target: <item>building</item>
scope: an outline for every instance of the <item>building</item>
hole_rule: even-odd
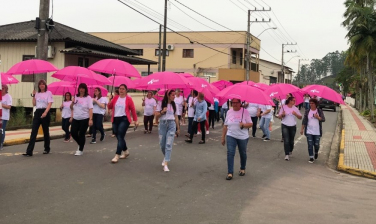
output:
[[[260,77],[260,82],[263,83],[267,84],[280,83],[291,83],[292,79],[293,71],[290,67],[284,66],[284,70],[285,76],[286,77],[283,77],[282,70],[282,65],[280,64],[261,59],[259,59],[259,63],[260,69],[259,67]],[[284,81],[283,78],[285,79]]]
[[[247,32],[241,31],[207,31],[203,32],[181,32],[177,33],[171,32],[167,33],[166,71],[191,73],[197,76],[205,77],[211,82],[219,80],[227,80],[237,82],[246,80],[246,64],[244,59],[247,51]],[[91,34],[131,49],[138,52],[142,58],[155,61],[158,61],[159,49],[159,32],[96,32]],[[258,70],[258,62],[261,40],[253,36],[250,47],[251,55],[256,59],[252,62],[250,74],[250,80],[256,82],[260,82],[260,76]],[[148,75],[147,66],[135,66],[143,76]],[[158,72],[158,64],[151,66],[151,72]]]
[[[67,66],[78,66],[87,67],[100,60],[106,58],[116,58],[127,62],[131,64],[143,65],[148,66],[158,64],[154,61],[141,58],[135,57],[139,53],[128,48],[113,43],[89,34],[59,23],[55,22],[55,27],[49,34],[48,61],[55,65],[57,68],[61,69]],[[29,21],[18,23],[0,26],[0,72],[7,72],[13,65],[21,61],[34,58],[36,53],[37,31],[34,27],[36,21]],[[25,107],[32,107],[32,102],[30,95],[34,87],[33,79],[33,75],[14,75],[21,83],[9,86],[9,92],[12,96],[13,100],[13,105],[21,105]],[[62,97],[54,97],[54,101],[53,108],[59,108]],[[58,80],[51,77],[52,72],[47,74],[47,84]]]

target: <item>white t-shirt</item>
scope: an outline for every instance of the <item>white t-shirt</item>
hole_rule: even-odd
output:
[[[267,110],[271,110],[272,106],[270,105],[259,105],[259,107],[264,114]],[[262,117],[266,118],[270,118],[272,117],[272,113],[271,111],[267,114],[262,116]]]
[[[259,107],[259,105],[254,103],[249,103],[248,107],[246,108],[248,111],[250,116],[252,117],[256,117],[257,115],[257,111]]]
[[[241,129],[239,124],[242,120],[242,123],[252,123],[251,117],[250,116],[247,110],[243,109],[238,110],[240,111],[235,111],[231,108],[227,113],[226,119],[224,125],[228,126],[227,127],[227,135],[235,138],[243,140],[249,138],[249,132],[247,128],[245,128]],[[244,110],[244,115],[243,113]]]
[[[62,118],[70,118],[71,116],[71,110],[70,106],[72,102],[73,101],[64,101],[63,103],[62,114]]]
[[[228,107],[227,100],[222,106],[223,109],[228,109]]]
[[[182,115],[183,107],[184,100],[183,96],[178,96],[180,97],[175,97],[174,102],[175,102],[177,111],[176,110],[177,114],[176,112],[177,115]]]
[[[173,108],[171,104],[168,104],[167,106],[167,110],[166,114],[165,114],[160,117],[160,120],[175,120],[175,116],[176,114],[177,116],[177,109],[175,114],[174,113],[174,112]]]
[[[2,101],[0,102],[4,105],[12,106],[12,97],[8,94],[4,94],[6,95],[2,96]],[[9,120],[10,116],[10,109],[8,109],[2,108],[2,120]]]
[[[108,100],[107,97],[102,97],[96,101],[100,102],[98,103],[105,104],[105,108],[103,108],[99,107],[99,105],[95,103],[93,103],[93,113],[97,114],[101,114],[104,115],[106,111],[106,105],[108,104]]]
[[[76,101],[73,107],[73,119],[78,120],[82,120],[87,119],[90,117],[89,114],[89,110],[92,109],[93,109],[93,105],[92,98],[89,96],[85,97],[75,97],[75,101]]]
[[[211,105],[208,107],[208,110],[215,110],[214,106],[214,102],[213,104],[209,104]]]
[[[126,111],[125,113],[126,105],[126,97],[123,98],[119,97],[116,102],[115,106],[114,117],[121,117],[126,116]]]
[[[197,102],[197,97],[193,98],[192,95],[190,98],[189,96],[188,105],[188,117],[189,117],[193,118],[194,116],[195,108],[194,110],[195,105]],[[192,103],[193,101],[193,105],[192,107]]]
[[[156,111],[161,111],[162,109],[161,108],[162,100],[158,101],[157,104]]]
[[[281,115],[284,111],[285,113],[285,117],[283,118],[281,123],[287,126],[296,126],[296,117],[292,113],[294,110],[298,115],[302,115],[301,114],[298,108],[294,106],[291,107],[291,108],[286,105],[283,105],[283,109],[282,107],[280,111],[279,110],[279,115]]]
[[[47,107],[49,103],[53,103],[53,97],[51,92],[49,91],[45,91],[47,92],[39,92],[35,94],[36,104],[36,108],[39,109],[43,109],[47,108]]]
[[[284,104],[285,106],[286,100],[287,99],[282,99],[281,102],[281,106],[280,106],[281,108]]]
[[[314,114],[318,113],[317,109],[314,111],[310,110],[308,116],[307,133],[307,134],[316,135],[320,135],[320,128],[319,121],[318,119],[314,117]]]
[[[308,103],[310,99],[311,98],[307,96],[305,97],[304,98],[304,102],[307,103]]]
[[[144,100],[145,105],[144,110],[144,114],[145,116],[149,116],[154,115],[154,107],[158,106],[157,105],[156,100],[153,98],[145,98],[145,102]]]

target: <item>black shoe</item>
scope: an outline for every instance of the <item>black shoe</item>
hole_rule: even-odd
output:
[[[105,134],[101,136],[100,141],[103,141],[105,138]]]
[[[25,153],[21,155],[28,157],[34,156],[32,154]]]
[[[265,133],[262,137],[263,140],[266,136]]]
[[[241,172],[243,171],[239,171],[239,176],[245,176],[245,171]]]
[[[212,126],[212,129],[214,129],[214,126]]]
[[[93,140],[89,143],[92,144],[96,144],[96,140],[92,139]]]
[[[45,154],[49,154],[49,151],[46,151],[46,150],[42,153]]]
[[[281,142],[284,142],[284,139],[281,139]]]
[[[271,140],[269,138],[265,138],[263,141],[266,142]]]
[[[314,159],[317,160],[318,158],[318,154],[317,152],[314,156]]]
[[[190,143],[192,143],[192,140],[188,139],[186,140],[185,141],[185,142]]]
[[[256,136],[254,135],[251,136],[254,138],[256,138]]]
[[[310,163],[314,163],[314,159],[312,158],[310,158],[308,162]]]
[[[231,180],[233,178],[232,174],[228,174],[226,178],[226,180]]]

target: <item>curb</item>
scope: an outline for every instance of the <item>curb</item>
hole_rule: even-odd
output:
[[[339,159],[337,169],[344,172],[349,173],[353,175],[361,176],[366,177],[372,179],[376,179],[376,172],[374,172],[358,169],[350,167],[344,165],[344,157],[345,139],[345,129],[342,129],[341,141],[340,146]]]
[[[343,118],[342,114],[343,112],[341,106],[337,117],[337,122],[335,132],[332,139],[332,142],[329,155],[328,156],[327,161],[326,163],[328,167],[334,170],[337,170],[339,155],[340,144],[341,138],[341,131],[343,128]]]

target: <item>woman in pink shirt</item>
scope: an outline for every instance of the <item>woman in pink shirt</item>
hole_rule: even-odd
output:
[[[114,158],[112,159],[112,163],[117,163],[119,159],[126,159],[129,155],[129,151],[126,144],[125,136],[133,117],[133,122],[135,126],[138,126],[137,116],[135,108],[133,101],[131,97],[127,95],[127,87],[124,83],[119,86],[119,95],[114,97],[108,104],[108,108],[112,110],[112,116],[114,131],[118,141],[116,154]]]
[[[302,119],[302,116],[299,110],[295,105],[295,98],[293,97],[289,97],[286,101],[285,105],[282,105],[281,109],[279,112],[279,118],[282,119],[282,134],[284,142],[285,160],[289,162],[290,156],[294,148],[294,140],[296,133],[296,118],[301,119]]]
[[[305,134],[307,138],[309,157],[309,163],[313,163],[318,158],[318,154],[320,146],[320,139],[322,135],[322,122],[325,122],[325,117],[323,112],[319,107],[318,109],[318,104],[319,104],[317,99],[310,99],[309,102],[310,109],[306,110],[304,116],[300,133]],[[315,153],[313,155],[313,148],[315,149]]]

